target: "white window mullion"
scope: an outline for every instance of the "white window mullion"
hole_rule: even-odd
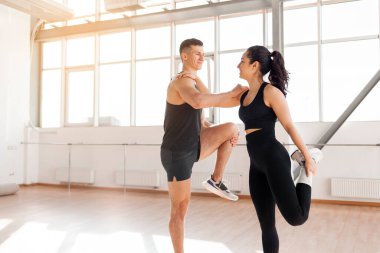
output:
[[[134,27],[131,31],[131,62],[130,69],[131,73],[130,78],[130,106],[130,125],[135,127],[136,123],[136,30]]]
[[[171,77],[175,75],[176,73],[176,64],[177,66],[176,59],[176,35],[175,37],[176,32],[175,25],[173,21],[171,24],[171,59]]]
[[[220,21],[219,16],[216,16],[214,21],[215,27],[214,29],[215,33],[214,35],[215,39],[214,53],[213,57],[214,71],[214,85],[212,92],[220,93],[219,72],[219,61],[220,41]],[[219,113],[219,108],[212,108],[212,110],[210,113],[213,122],[215,123],[219,123],[220,121]]]
[[[318,87],[319,91],[318,95],[319,107],[319,121],[323,121],[324,116],[323,113],[323,98],[322,94],[323,94],[322,69],[322,12],[322,0],[318,0],[317,5],[317,15],[318,35]]]
[[[66,113],[67,110],[66,105],[66,67],[65,69],[66,63],[67,41],[68,40],[64,39],[62,41],[62,54],[61,73],[61,111],[60,116],[61,114],[60,126],[63,127],[66,125],[66,118],[67,120]]]
[[[94,127],[98,127],[99,125],[99,106],[100,100],[99,102],[100,95],[99,90],[100,92],[100,77],[99,73],[100,67],[99,68],[100,56],[100,38],[99,34],[96,34],[95,39],[95,57],[94,76],[94,102],[93,117],[93,121],[92,123]]]

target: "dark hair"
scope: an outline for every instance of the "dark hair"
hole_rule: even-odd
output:
[[[283,57],[280,52],[276,51],[270,52],[266,47],[262,46],[256,46],[251,47],[247,49],[247,56],[250,60],[250,65],[257,60],[260,64],[260,70],[263,75],[267,74],[270,70],[269,76],[269,80],[273,86],[277,87],[286,97],[289,77],[289,72],[285,69]]]
[[[187,39],[182,42],[180,46],[179,52],[180,54],[182,53],[184,49],[189,48],[192,46],[203,46],[203,42],[197,39],[193,38],[189,39]]]

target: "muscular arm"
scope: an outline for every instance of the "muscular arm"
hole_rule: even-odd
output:
[[[206,87],[202,81],[199,77],[195,77],[197,78],[193,81],[195,81],[198,88],[200,92],[200,93],[205,94],[210,94],[210,92],[207,87]]]
[[[216,94],[206,93],[202,93],[198,90],[195,87],[192,79],[188,78],[182,78],[175,80],[173,84],[181,98],[187,103],[196,109],[212,107],[224,107],[232,103],[230,102],[237,98],[233,98],[237,96],[241,93],[241,89],[235,89],[229,92],[222,93]]]

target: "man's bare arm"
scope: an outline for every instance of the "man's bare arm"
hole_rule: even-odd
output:
[[[198,109],[212,107],[226,107],[226,105],[235,105],[238,100],[237,98],[246,88],[238,84],[232,91],[216,94],[203,94],[195,88],[192,80],[188,78],[183,78],[181,79],[175,80],[174,86],[183,100],[194,108]]]

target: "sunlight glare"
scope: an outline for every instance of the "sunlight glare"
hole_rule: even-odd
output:
[[[106,252],[119,253],[131,252],[136,253],[146,253],[142,236],[138,233],[123,231],[107,235],[83,234],[78,235],[77,239],[71,253],[102,253]]]
[[[202,240],[190,239],[185,239],[185,247],[186,251],[191,252],[208,252],[229,253],[233,253],[225,244],[218,242],[206,241]],[[171,237],[165,236],[154,235],[153,237],[158,253],[164,253],[173,252],[172,246],[170,238]]]
[[[31,222],[27,222],[19,229],[10,236],[4,243],[0,245],[0,253],[28,253],[32,252],[45,253],[52,253],[57,252],[63,241],[66,233],[59,231],[53,231],[48,229],[48,224],[43,223]]]
[[[13,220],[7,219],[0,219],[0,230],[4,229],[5,227],[9,225],[12,221]]]

